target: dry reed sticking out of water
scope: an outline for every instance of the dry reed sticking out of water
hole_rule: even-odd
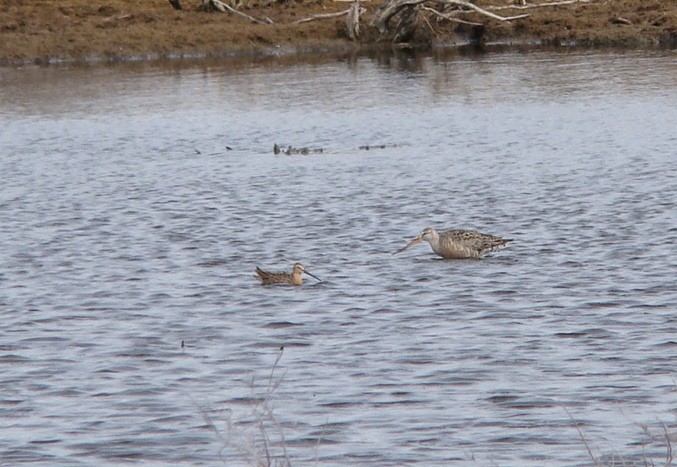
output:
[[[587,451],[588,455],[593,462],[595,466],[602,467],[622,465],[638,465],[634,461],[623,456],[614,454],[605,456],[595,456],[587,439],[578,422],[572,415],[566,407],[563,407],[565,411],[573,423],[578,433],[581,440]],[[661,441],[665,441],[665,460],[662,464],[666,467],[671,466],[673,461],[673,453],[670,435],[667,426],[663,423],[661,424],[662,432],[659,436],[653,434],[647,423],[639,423],[638,425],[650,442]],[[646,453],[646,443],[642,442],[642,450],[641,465],[648,466],[652,466],[661,465],[661,463],[656,461]]]
[[[231,465],[222,454],[227,449],[235,450],[240,457],[247,460],[248,464],[260,467],[291,467],[291,462],[286,445],[286,441],[282,427],[274,413],[271,401],[273,395],[284,377],[284,373],[278,377],[274,374],[283,354],[284,347],[280,347],[263,395],[257,396],[254,377],[250,383],[249,412],[240,417],[234,418],[230,410],[226,422],[227,427],[225,431],[218,428],[205,409],[200,407],[201,414],[208,427],[214,432],[221,444],[219,456],[224,465]]]

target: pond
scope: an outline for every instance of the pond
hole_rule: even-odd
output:
[[[215,465],[283,464],[302,465],[574,465],[664,462],[677,431],[677,303],[675,247],[677,243],[677,63],[674,51],[513,51],[477,55],[460,51],[377,56],[317,57],[0,69],[0,386],[0,459],[7,464],[79,465],[125,463]],[[505,249],[478,260],[442,260],[424,243],[393,255],[425,227],[470,229],[514,239]],[[288,271],[297,260],[322,281],[307,276],[302,287],[259,285],[253,269]],[[310,154],[273,154],[274,145],[309,149]]]

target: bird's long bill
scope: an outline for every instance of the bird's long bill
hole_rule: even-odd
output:
[[[322,280],[318,277],[306,270],[304,270],[304,273],[309,275],[314,278],[320,282],[322,282]]]
[[[411,241],[405,246],[394,253],[392,254],[397,254],[422,241],[422,238],[419,236]]]

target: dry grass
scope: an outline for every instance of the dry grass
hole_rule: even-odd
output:
[[[74,60],[92,59],[117,60],[131,57],[198,56],[215,56],[272,51],[279,48],[290,50],[348,49],[368,45],[384,40],[369,24],[382,0],[361,3],[367,11],[361,17],[361,34],[357,43],[348,40],[344,16],[299,23],[300,19],[342,11],[347,8],[347,3],[328,0],[240,0],[231,3],[247,15],[273,24],[256,24],[243,17],[229,13],[207,13],[199,10],[200,0],[183,0],[184,9],[176,12],[167,0],[109,0],[104,3],[83,2],[79,0],[0,0],[0,64],[35,62],[44,63],[55,59]],[[463,13],[461,19],[483,23],[482,39],[492,41],[537,40],[547,43],[624,44],[677,43],[677,5],[674,1],[652,0],[593,0],[589,3],[523,10],[505,9],[496,12],[504,16],[528,12],[530,17],[506,23],[489,19],[476,13]],[[423,15],[415,40],[419,41],[449,43],[468,26],[440,18],[427,10]],[[477,0],[477,4],[486,8],[514,6],[515,0]],[[526,0],[531,6],[538,1]]]

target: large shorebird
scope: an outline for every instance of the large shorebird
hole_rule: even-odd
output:
[[[395,253],[399,253],[416,244],[422,241],[427,241],[436,254],[446,259],[472,259],[481,257],[484,254],[493,251],[497,251],[513,239],[504,239],[500,237],[481,233],[471,230],[450,230],[439,232],[432,228],[426,226],[419,236],[414,239]]]
[[[321,279],[307,271],[301,263],[295,263],[291,273],[285,272],[269,272],[261,270],[257,265],[256,273],[262,284],[266,285],[273,284],[288,284],[298,286],[302,285],[302,275],[305,273],[321,282]]]

